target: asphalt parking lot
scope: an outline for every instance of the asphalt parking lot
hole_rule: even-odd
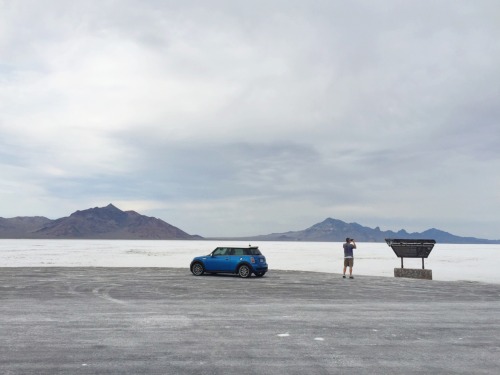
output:
[[[263,278],[240,279],[234,276],[211,275],[195,277],[186,269],[148,268],[0,268],[0,368],[3,375],[83,374],[416,374],[498,374],[500,362],[500,285],[467,282],[450,282],[358,276],[354,280],[344,279],[338,274],[284,271],[271,271]]]

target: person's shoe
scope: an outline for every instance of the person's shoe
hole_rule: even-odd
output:
[[[344,280],[346,277],[346,275],[343,275]]]
[[[349,276],[350,279],[354,279],[354,277],[353,276]]]

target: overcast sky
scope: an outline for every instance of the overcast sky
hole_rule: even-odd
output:
[[[313,1],[254,1],[124,0],[116,1],[0,0],[0,217],[45,216],[53,219],[70,215],[73,211],[113,204],[118,208],[160,218],[191,234],[210,236],[253,235],[304,229],[329,217],[387,230],[421,231],[434,227],[462,236],[500,239],[500,4],[497,0],[403,1]]]

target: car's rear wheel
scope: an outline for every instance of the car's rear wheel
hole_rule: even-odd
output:
[[[238,275],[243,278],[247,278],[251,276],[251,270],[249,266],[244,264],[240,266],[238,270]]]
[[[258,277],[263,277],[264,276],[266,272],[258,272],[254,274]]]
[[[191,268],[191,272],[196,276],[200,276],[204,274],[205,271],[203,265],[200,263],[194,263]]]

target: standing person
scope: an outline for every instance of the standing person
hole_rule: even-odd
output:
[[[355,239],[346,238],[346,242],[343,244],[344,254],[343,278],[346,278],[346,270],[348,266],[349,268],[349,278],[353,280],[352,272],[354,260],[353,253],[353,249],[356,249],[356,244],[354,240]]]

